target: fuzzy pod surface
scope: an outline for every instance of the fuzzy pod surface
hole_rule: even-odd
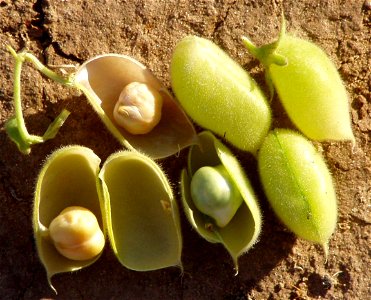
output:
[[[178,100],[186,112],[195,122],[204,127],[223,137],[237,147],[243,150],[255,153],[270,128],[271,122],[271,112],[264,95],[256,83],[243,68],[214,43],[206,39],[194,36],[188,36],[181,40],[174,50],[171,62],[171,80],[172,88]]]
[[[200,145],[191,147],[188,156],[188,168],[182,170],[181,177],[181,191],[183,208],[187,218],[192,226],[203,238],[212,243],[219,243],[223,245],[230,255],[233,260],[235,268],[238,273],[238,258],[252,248],[257,241],[261,231],[262,223],[261,213],[257,198],[250,182],[238,160],[234,157],[231,151],[210,132],[204,131],[199,134]],[[233,184],[235,188],[235,192],[239,194],[242,202],[230,221],[221,228],[211,218],[200,211],[196,206],[192,197],[192,192],[191,185],[195,175],[199,170],[205,167],[218,167],[222,165],[226,176]]]
[[[320,141],[329,140],[349,140],[354,142],[354,137],[351,126],[351,119],[348,94],[336,67],[325,52],[312,42],[285,33],[285,21],[283,20],[280,36],[276,42],[258,47],[253,44],[247,37],[243,37],[243,42],[251,54],[260,60],[265,68],[267,81],[272,93],[274,88],[291,120],[304,135],[311,139]]]
[[[258,168],[263,187],[267,197],[274,211],[284,224],[299,237],[322,245],[326,254],[328,249],[328,242],[335,229],[337,220],[337,200],[331,175],[322,156],[306,138],[293,131],[282,129],[275,129],[267,136],[258,154]]]
[[[100,255],[84,260],[72,260],[60,254],[56,248],[50,236],[49,226],[54,219],[65,209],[72,206],[78,206],[86,208],[96,216],[100,228],[105,234],[105,215],[103,205],[103,201],[99,192],[98,174],[101,160],[91,149],[81,146],[71,145],[55,151],[48,157],[38,176],[35,191],[33,213],[33,228],[36,245],[39,257],[46,271],[49,284],[52,289],[56,291],[52,285],[51,279],[53,275],[65,272],[70,272],[78,270],[88,266],[95,262],[100,256]]]
[[[182,241],[178,208],[168,179],[157,163],[145,155],[136,152],[126,151],[120,151],[110,156],[105,162],[99,174],[103,189],[103,195],[107,217],[107,232],[114,253],[122,265],[129,269],[139,271],[149,271],[174,266],[182,267],[181,259]]]

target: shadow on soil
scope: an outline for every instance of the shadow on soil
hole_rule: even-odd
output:
[[[232,260],[221,245],[211,244],[201,239],[192,229],[181,212],[183,238],[184,238],[183,260],[184,274],[177,268],[170,268],[146,273],[130,271],[121,266],[108,246],[101,257],[93,266],[71,274],[61,274],[54,277],[53,282],[59,293],[57,299],[190,299],[197,293],[198,299],[245,299],[250,290],[259,288],[259,281],[290,253],[295,237],[286,231],[273,214],[261,190],[256,170],[256,163],[254,157],[236,150],[237,156],[248,173],[259,199],[264,218],[262,234],[256,246],[239,259],[239,274],[235,277]],[[4,200],[0,204],[1,217],[0,238],[8,240],[6,249],[1,251],[1,264],[2,276],[2,292],[7,293],[5,299],[32,299],[55,296],[47,284],[46,275],[38,259],[32,236],[32,207],[33,191],[37,175],[46,156],[63,145],[76,144],[87,146],[96,152],[103,161],[112,153],[121,148],[104,126],[82,95],[69,99],[60,104],[47,103],[44,111],[27,116],[26,122],[29,133],[42,134],[52,120],[64,108],[68,108],[72,113],[54,140],[33,147],[30,155],[21,155],[7,137],[4,131],[0,131],[0,139],[2,146],[0,152],[0,187],[3,191]],[[173,156],[161,162],[173,185],[175,194],[179,200],[178,184],[180,171],[186,164],[187,151],[183,150],[179,156]],[[32,286],[16,286],[16,282],[32,282]]]

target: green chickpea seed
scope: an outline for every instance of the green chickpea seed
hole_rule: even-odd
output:
[[[192,178],[191,185],[191,196],[196,207],[203,213],[213,218],[219,227],[225,227],[230,221],[240,206],[243,200],[235,185],[226,170],[221,164],[215,167],[206,166],[198,169]]]
[[[181,191],[183,208],[186,216],[191,225],[203,238],[212,243],[221,243],[228,252],[233,260],[237,274],[238,272],[238,257],[245,253],[256,243],[261,230],[262,219],[258,202],[252,187],[240,164],[227,147],[223,144],[210,132],[204,131],[199,134],[200,145],[191,147],[188,157],[188,168],[181,171]]]

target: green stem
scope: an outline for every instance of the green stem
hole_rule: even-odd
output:
[[[15,59],[14,80],[14,87],[13,96],[15,111],[15,116],[17,121],[17,125],[21,138],[25,141],[30,144],[38,143],[42,142],[42,138],[38,136],[30,135],[27,130],[24,119],[22,111],[21,98],[21,73],[22,67],[24,60],[22,53],[19,55],[14,52],[13,48],[11,52]]]
[[[287,60],[284,56],[277,53],[276,51],[279,46],[281,41],[285,38],[286,32],[286,22],[283,14],[282,13],[281,22],[281,27],[278,39],[275,42],[258,47],[246,36],[242,36],[242,41],[244,45],[250,53],[262,63],[267,70],[272,63],[279,66],[283,66],[287,65]]]
[[[26,154],[30,153],[30,146],[34,144],[42,143],[49,139],[54,138],[59,129],[67,118],[69,114],[68,110],[63,110],[49,126],[43,136],[32,135],[28,133],[22,112],[21,97],[21,72],[23,63],[27,60],[33,63],[37,69],[49,78],[57,82],[67,86],[73,86],[73,81],[69,78],[62,77],[46,67],[33,55],[22,51],[18,53],[12,48],[8,46],[9,51],[15,59],[14,78],[13,97],[15,112],[15,116],[8,121],[6,125],[7,132],[9,136],[17,145],[20,151]]]
[[[279,46],[281,42],[285,37],[286,31],[286,22],[283,14],[282,13],[281,28],[278,39],[274,42],[269,44],[258,47],[246,36],[242,36],[242,42],[249,52],[262,63],[266,71],[265,76],[266,82],[268,86],[270,94],[270,99],[272,100],[274,93],[274,88],[272,80],[270,76],[270,72],[269,70],[271,65],[284,66],[288,64],[287,58],[276,51]]]
[[[59,75],[44,65],[32,54],[28,53],[24,53],[24,59],[29,61],[34,64],[35,68],[45,75],[46,76],[54,81],[67,86],[73,86],[73,82],[70,77],[65,78]]]

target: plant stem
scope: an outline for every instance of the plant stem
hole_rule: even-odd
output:
[[[59,75],[41,63],[33,54],[29,53],[24,53],[23,55],[24,59],[29,61],[34,64],[35,68],[45,75],[46,76],[54,81],[67,86],[73,86],[73,83],[70,77],[65,78]]]
[[[15,116],[17,121],[17,125],[21,138],[28,143],[32,144],[36,143],[40,143],[43,141],[41,137],[32,135],[29,134],[27,130],[23,116],[21,102],[21,73],[22,67],[24,60],[22,53],[19,55],[14,52],[13,48],[11,52],[15,59],[14,80],[14,85],[13,96],[15,111]]]
[[[64,78],[46,67],[33,55],[22,51],[18,53],[12,48],[9,45],[7,48],[15,59],[14,78],[13,97],[15,112],[15,120],[16,131],[14,131],[15,128],[7,131],[10,137],[18,146],[21,151],[25,153],[29,153],[31,145],[39,143],[42,143],[47,140],[55,137],[59,129],[67,118],[69,114],[68,110],[63,110],[49,126],[43,136],[32,135],[28,133],[25,123],[22,111],[21,98],[21,72],[23,63],[27,60],[33,63],[36,69],[52,80],[64,85],[73,87],[73,83],[70,77],[68,78]],[[20,143],[22,145],[26,145],[26,148],[19,147]]]

